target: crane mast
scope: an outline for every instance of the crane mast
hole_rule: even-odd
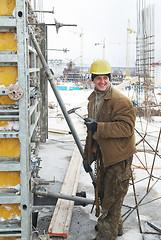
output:
[[[126,69],[125,76],[125,80],[129,80],[130,72],[129,73],[130,63],[130,34],[135,33],[136,33],[136,31],[130,28],[130,19],[128,19],[128,25],[127,32],[127,36],[126,51]]]

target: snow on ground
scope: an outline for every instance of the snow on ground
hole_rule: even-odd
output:
[[[139,210],[139,215],[137,216],[137,211],[132,209],[136,206],[133,184],[131,184],[122,209],[122,213],[124,217],[124,235],[118,238],[118,240],[157,240],[161,239],[160,235],[148,234],[141,235],[140,230],[138,217],[139,216],[142,231],[149,231],[153,233],[154,229],[147,226],[147,221],[161,226],[161,181],[159,179],[161,175],[161,158],[157,155],[161,154],[161,143],[159,143],[156,155],[152,151],[152,147],[155,151],[156,149],[161,123],[161,117],[155,117],[154,121],[147,124],[147,120],[137,118],[136,123],[136,129],[144,136],[145,131],[147,131],[146,140],[149,144],[141,142],[137,147],[138,151],[133,161],[133,172],[135,180],[135,188],[137,201],[140,205]],[[71,157],[75,146],[75,143],[71,134],[67,134],[49,133],[49,138],[46,143],[41,144],[40,147],[39,154],[42,160],[41,164],[40,177],[48,181],[55,179],[55,184],[57,187],[50,186],[50,191],[60,191],[63,180]],[[85,207],[79,206],[75,206],[74,209],[68,239],[71,240],[91,240],[96,234],[94,227],[97,221],[94,210],[91,214],[92,205],[89,205]],[[92,90],[75,90],[71,91],[59,91],[68,111],[74,107],[83,106],[76,112],[85,117],[86,111],[86,105],[80,103],[86,102],[87,99]],[[53,109],[49,108],[49,129],[56,129],[69,131],[68,126],[62,114],[59,106],[52,90],[49,87],[49,101],[54,107]],[[94,199],[94,194],[93,187],[90,176],[86,173],[82,166],[77,192],[86,191],[87,198]],[[43,208],[39,215],[39,222],[38,227],[40,232],[46,233],[50,222],[53,211],[53,208]],[[75,128],[82,143],[84,146],[86,134],[86,129],[83,123],[83,120],[75,114],[71,114],[71,118]],[[140,141],[141,137],[136,133],[136,142]],[[147,194],[147,188],[150,184],[150,190]],[[143,152],[144,146],[148,154]],[[122,91],[123,93],[127,95],[127,91]],[[150,174],[152,174],[153,178],[149,178]],[[139,203],[140,199],[144,199],[143,200]],[[152,172],[152,165],[154,169]]]

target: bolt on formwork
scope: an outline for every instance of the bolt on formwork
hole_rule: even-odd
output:
[[[150,5],[146,6],[146,1],[142,1],[138,0],[137,3],[137,27],[136,50],[136,66],[138,79],[137,92],[137,112],[139,116],[143,116],[150,119],[150,115],[154,115],[152,107],[157,104],[157,100],[155,96],[155,91],[154,66],[154,55],[155,51],[154,32],[154,5],[152,6]]]

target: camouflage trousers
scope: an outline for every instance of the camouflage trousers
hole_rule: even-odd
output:
[[[118,233],[121,229],[123,232],[123,222],[121,216],[121,209],[123,202],[125,196],[127,192],[129,184],[129,180],[131,176],[131,166],[133,156],[121,162],[106,168],[103,167],[103,165],[102,160],[100,164],[99,185],[98,189],[99,197],[101,202],[102,214],[98,219],[98,225],[97,223],[98,230],[97,237],[96,235],[96,240],[114,240],[118,237]]]

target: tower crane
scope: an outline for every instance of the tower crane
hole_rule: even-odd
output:
[[[103,47],[103,59],[105,59],[105,39],[104,37],[103,43],[95,43],[95,46],[100,45],[104,46]]]
[[[80,40],[81,41],[80,44],[80,72],[82,73],[83,57],[83,29],[82,27],[80,32],[72,32],[75,34],[79,34]]]
[[[129,50],[130,42],[130,34],[135,33],[136,33],[136,31],[130,28],[130,19],[128,19],[128,23],[127,34],[127,38],[126,53],[126,69],[125,76],[125,80],[129,80],[129,74],[130,76],[129,72],[129,68],[130,56],[130,48]]]

